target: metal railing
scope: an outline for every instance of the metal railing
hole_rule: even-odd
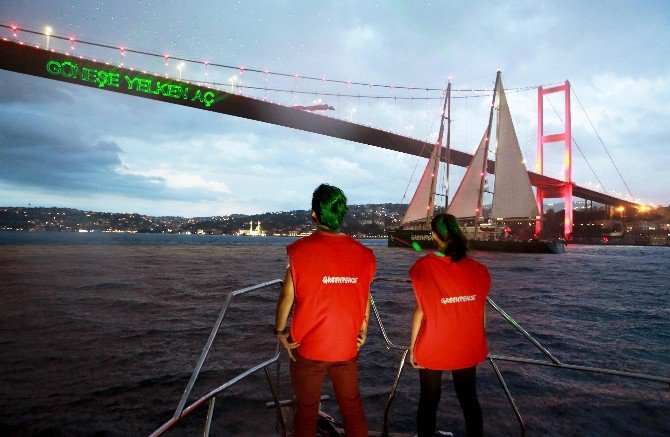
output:
[[[203,364],[209,353],[231,301],[238,296],[272,286],[284,284],[282,280],[276,279],[233,291],[228,295],[218,316],[189,381],[178,404],[173,417],[152,433],[151,437],[159,436],[183,419],[200,406],[209,401],[207,418],[203,435],[208,436],[214,409],[216,396],[233,385],[259,370],[264,369],[278,413],[281,414],[278,397],[272,385],[267,367],[277,361],[280,355],[280,350],[278,344],[273,356],[269,359],[262,362],[241,373],[225,383],[214,389],[185,408],[186,403],[201,370]],[[285,423],[281,419],[282,435],[286,435]]]
[[[280,348],[278,344],[272,357],[255,365],[204,395],[186,407],[186,403],[223,321],[226,312],[232,300],[237,297],[260,289],[283,284],[283,280],[277,279],[233,291],[228,295],[218,316],[189,381],[178,404],[173,417],[153,432],[150,437],[160,436],[199,407],[208,402],[208,411],[203,435],[208,437],[217,396],[235,384],[261,369],[264,370],[277,413],[279,425],[281,426],[282,436],[286,436],[287,430],[281,409],[282,402],[278,399],[278,394],[272,384],[267,367],[279,360]],[[525,435],[524,423],[518,408],[497,365],[495,360],[526,364],[546,366],[585,372],[605,374],[666,383],[670,385],[670,378],[624,371],[563,363],[556,358],[488,296],[487,303],[547,357],[548,361],[517,357],[490,355],[487,358],[498,380],[519,423],[521,436]],[[397,345],[389,337],[373,297],[370,295],[371,307],[387,349],[402,352],[397,372],[390,391],[384,411],[382,435],[388,436],[388,421],[390,409],[396,393],[409,350],[408,346]],[[373,282],[411,283],[410,278],[376,277]]]
[[[525,426],[518,408],[497,365],[495,360],[545,366],[591,373],[597,373],[666,383],[670,385],[670,378],[666,377],[631,372],[562,363],[555,357],[488,296],[487,303],[498,312],[509,323],[544,354],[550,361],[495,355],[489,355],[487,358],[511,406],[519,424],[521,436],[525,436]],[[385,409],[382,436],[388,436],[388,414],[398,386],[399,381],[409,350],[408,346],[398,346],[391,341],[383,325],[381,317],[371,295],[371,306],[387,348],[403,351],[398,370],[390,392]],[[411,283],[410,278],[376,277],[372,282],[381,281],[403,283]]]

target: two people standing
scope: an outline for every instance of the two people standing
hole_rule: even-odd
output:
[[[484,360],[488,353],[485,334],[486,318],[485,306],[491,283],[490,275],[486,267],[467,256],[467,242],[455,217],[448,214],[437,214],[431,222],[432,237],[438,246],[438,251],[418,259],[409,272],[414,290],[416,301],[411,325],[410,360],[413,366],[419,369],[420,395],[417,417],[417,432],[419,437],[436,435],[436,413],[441,394],[442,371],[451,370],[456,394],[464,414],[467,436],[481,436],[483,432],[483,418],[476,392],[476,365]]]
[[[287,246],[289,262],[277,307],[275,326],[275,334],[287,351],[290,359],[290,374],[297,405],[294,421],[294,437],[315,436],[323,377],[327,372],[333,384],[347,436],[362,437],[367,436],[367,424],[358,384],[358,350],[366,340],[370,306],[370,286],[375,273],[376,261],[372,251],[349,236],[338,231],[347,208],[345,195],[339,188],[323,184],[314,191],[312,202],[312,216],[318,227],[316,232]],[[289,333],[287,327],[288,316],[294,303],[295,307]]]
[[[370,311],[370,286],[375,273],[376,261],[372,251],[338,230],[347,209],[345,195],[337,188],[323,183],[313,192],[312,215],[318,226],[317,232],[288,246],[289,264],[277,306],[275,334],[287,351],[290,359],[290,374],[297,405],[294,423],[294,436],[315,436],[323,376],[328,373],[333,385],[347,436],[367,436],[367,424],[358,386],[358,349],[365,343]],[[490,278],[486,267],[467,257],[467,243],[454,216],[439,213],[432,221],[432,235],[439,248],[437,253],[420,258],[410,270],[416,301],[411,330],[411,363],[419,369],[421,390],[417,421],[418,436],[434,436],[436,412],[440,396],[441,378],[444,370],[451,370],[458,398],[465,414],[467,434],[471,436],[482,435],[482,416],[476,394],[476,365],[486,357],[484,304],[490,287]],[[294,303],[295,307],[289,334],[287,322]]]

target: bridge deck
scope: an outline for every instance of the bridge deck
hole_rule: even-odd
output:
[[[266,101],[149,74],[63,54],[0,39],[0,69],[141,97],[249,119],[370,145],[412,155],[428,157],[432,145],[420,140],[371,127],[300,110]],[[608,205],[636,206],[635,203],[573,184],[573,196]],[[531,185],[549,190],[559,191],[565,182],[529,171]],[[472,158],[471,154],[452,149],[449,163],[466,168]],[[488,161],[488,171],[494,174],[494,161]]]

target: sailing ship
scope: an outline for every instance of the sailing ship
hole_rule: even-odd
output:
[[[249,229],[239,229],[237,233],[238,236],[266,236],[267,234],[267,230],[266,230],[261,227],[261,223],[259,220],[257,226],[254,230],[254,222],[253,219],[250,223],[250,225]]]
[[[565,243],[561,240],[541,240],[534,237],[529,230],[536,220],[541,219],[517,138],[499,70],[497,74],[487,126],[483,136],[451,203],[449,203],[450,105],[451,82],[447,88],[438,138],[417,188],[398,229],[391,230],[388,235],[388,246],[402,246],[417,245],[428,248],[436,247],[431,236],[430,222],[434,214],[440,210],[446,211],[458,218],[469,241],[470,248],[478,250],[532,253],[565,253]],[[495,112],[495,163],[492,207],[487,211],[483,204],[483,195],[489,192],[487,181],[488,156]],[[446,161],[446,189],[443,208],[436,208],[435,202],[438,170],[441,161]],[[442,146],[445,119],[447,123],[446,148]]]

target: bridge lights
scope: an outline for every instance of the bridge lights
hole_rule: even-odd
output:
[[[46,44],[46,49],[49,50],[50,46],[50,37],[52,33],[52,29],[50,26],[46,26],[45,28]]]
[[[182,80],[182,70],[185,65],[185,61],[184,63],[183,61],[178,64],[179,78],[179,80]]]

